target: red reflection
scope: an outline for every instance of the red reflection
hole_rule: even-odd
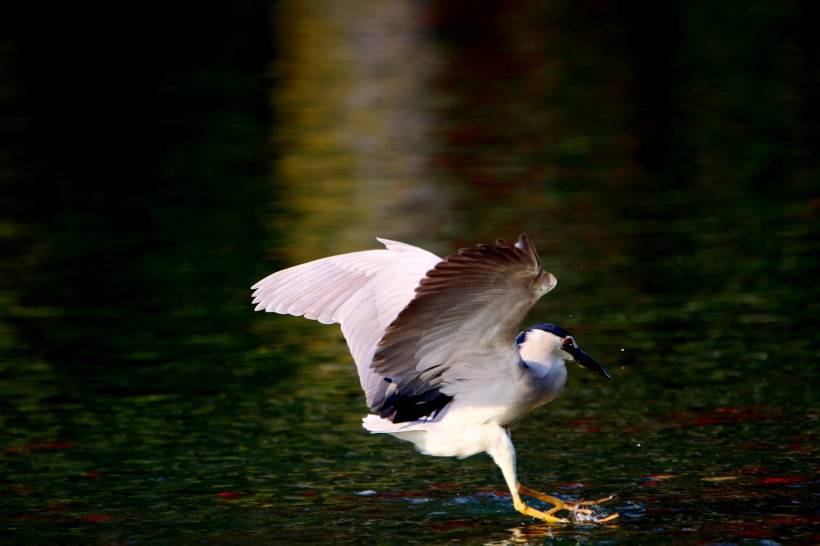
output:
[[[233,491],[223,491],[216,493],[216,497],[223,499],[235,499],[245,495],[244,493]]]
[[[80,517],[80,520],[84,522],[94,523],[98,523],[110,521],[114,519],[112,515],[101,513],[99,514],[90,514]]]
[[[774,476],[759,478],[753,483],[760,485],[787,485],[799,483],[804,483],[810,480],[808,477],[803,475],[794,475],[792,476]]]
[[[76,444],[69,442],[35,442],[27,445],[10,447],[4,450],[8,453],[23,453],[41,450],[55,450],[70,449],[76,447]]]
[[[434,524],[429,527],[436,532],[443,532],[463,528],[480,525],[480,521],[465,519],[458,519]]]

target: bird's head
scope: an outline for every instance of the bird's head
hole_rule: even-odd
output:
[[[582,366],[593,371],[610,380],[612,378],[604,366],[596,361],[584,351],[579,348],[573,336],[566,330],[553,324],[543,323],[531,326],[519,334],[516,339],[522,358],[527,361],[538,362],[551,361],[557,359],[561,361],[571,360],[576,362]]]

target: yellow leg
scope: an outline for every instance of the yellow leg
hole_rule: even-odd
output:
[[[547,512],[543,512],[533,508],[524,503],[518,496],[514,496],[513,499],[515,509],[521,513],[548,523],[569,523],[569,520],[562,518],[556,517]]]
[[[595,523],[607,523],[615,520],[619,518],[619,513],[614,513],[604,518],[594,520]]]
[[[490,455],[501,470],[512,497],[515,509],[521,513],[548,523],[569,523],[568,519],[558,517],[553,514],[561,510],[568,510],[574,517],[579,513],[591,515],[591,510],[579,507],[595,503],[593,502],[578,503],[570,505],[560,499],[534,491],[521,485],[516,478],[516,469],[515,450],[508,432],[505,428],[495,425],[483,425],[475,431],[482,438],[486,445],[486,452]],[[521,498],[522,494],[553,504],[553,508],[547,511],[541,511],[528,506]],[[618,517],[617,513],[601,520],[596,520],[592,518],[584,518],[585,520],[602,523],[610,521]],[[602,502],[610,499],[601,499]]]
[[[551,496],[529,488],[520,483],[518,485],[518,490],[521,495],[525,495],[551,504],[555,506],[564,506],[565,502],[559,498]]]
[[[565,510],[575,513],[579,513],[587,515],[591,515],[592,511],[586,508],[581,508],[584,506],[592,506],[604,503],[613,499],[614,495],[591,501],[581,501],[577,503],[568,503],[561,499],[550,495],[545,494],[527,487],[519,483],[518,486],[518,492],[523,495],[543,501],[553,505],[553,507],[542,514],[551,516],[557,512]],[[601,519],[591,519],[592,522],[599,523],[606,523],[615,520],[620,516],[617,512]]]

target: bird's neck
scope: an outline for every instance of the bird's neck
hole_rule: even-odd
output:
[[[565,372],[565,363],[564,359],[550,355],[549,354],[546,358],[532,359],[523,358],[523,362],[532,374],[538,377],[544,377],[558,373]]]

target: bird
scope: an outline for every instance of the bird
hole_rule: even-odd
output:
[[[255,310],[300,316],[326,324],[338,323],[354,361],[370,413],[361,422],[369,433],[386,434],[413,444],[418,452],[431,456],[464,458],[481,453],[488,454],[501,471],[516,511],[547,523],[591,522],[604,523],[617,519],[617,512],[597,519],[589,507],[611,500],[615,495],[592,501],[570,502],[525,486],[517,480],[516,453],[509,428],[531,411],[553,400],[564,388],[567,377],[566,363],[572,361],[610,380],[609,371],[580,348],[571,332],[551,323],[537,323],[517,333],[521,321],[538,300],[557,286],[557,277],[543,269],[536,249],[525,233],[514,243],[499,239],[493,244],[478,244],[442,258],[422,248],[389,239],[375,238],[384,248],[340,254],[304,263],[273,273],[251,286]],[[552,508],[542,511],[525,502],[523,496],[550,504]]]

